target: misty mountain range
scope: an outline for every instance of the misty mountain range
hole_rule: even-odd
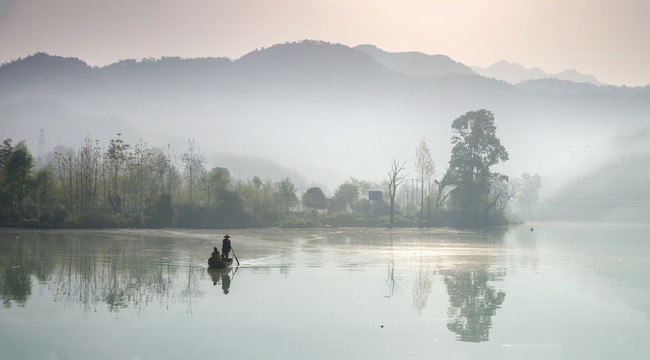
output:
[[[418,52],[410,52],[396,53],[384,51],[373,45],[360,45],[353,48],[367,53],[387,68],[414,77],[439,77],[452,74],[479,75],[504,81],[514,85],[531,80],[552,79],[601,86],[608,85],[597,80],[595,76],[581,73],[573,69],[556,74],[549,74],[538,68],[527,69],[521,65],[502,60],[486,68],[465,65],[455,61],[444,55],[429,55]]]
[[[532,80],[549,79],[554,79],[568,81],[576,83],[583,83],[598,86],[608,85],[599,81],[595,76],[588,74],[583,74],[574,69],[568,70],[555,74],[549,74],[538,68],[534,68],[528,69],[519,64],[509,62],[505,60],[502,60],[486,68],[482,68],[474,66],[471,67],[476,73],[486,77],[496,78],[513,84],[517,84],[523,82]]]
[[[500,62],[486,69],[472,68],[442,55],[426,55],[418,52],[390,53],[371,45],[351,47],[319,41],[304,41],[255,50],[236,60],[224,58],[181,59],[173,56],[159,59],[125,60],[103,67],[90,67],[81,60],[39,53],[0,66],[0,122],[2,138],[24,139],[36,155],[40,129],[44,129],[49,152],[58,144],[78,146],[86,136],[105,145],[120,132],[126,142],[135,143],[140,139],[155,147],[172,146],[179,153],[185,149],[188,138],[195,138],[209,162],[208,166],[222,166],[226,160],[238,166],[241,178],[255,175],[276,177],[281,172],[300,179],[298,186],[318,185],[331,190],[350,176],[372,181],[382,181],[392,158],[412,164],[418,139],[424,137],[429,145],[439,174],[445,171],[450,154],[451,122],[465,112],[483,108],[494,111],[498,135],[511,156],[510,160],[496,169],[516,178],[523,172],[538,173],[558,184],[585,174],[613,161],[650,151],[650,86],[632,88],[601,85],[594,77],[572,71],[544,78],[544,73],[535,69],[522,72],[519,65]],[[589,149],[622,136],[640,137],[641,141],[610,147],[606,155],[590,156]],[[253,173],[262,166],[245,166],[249,158],[269,164],[265,173]]]

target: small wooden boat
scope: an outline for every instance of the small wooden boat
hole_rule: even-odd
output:
[[[211,257],[211,258],[208,259],[208,262],[209,268],[214,269],[222,269],[232,267],[233,259],[231,258],[227,258],[215,259]]]

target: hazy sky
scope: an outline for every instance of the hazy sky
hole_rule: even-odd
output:
[[[41,51],[56,55],[77,57],[92,65],[104,65],[121,59],[169,56],[194,57],[229,57],[235,59],[257,48],[305,39],[320,40],[348,45],[373,44],[387,51],[418,51],[430,54],[444,54],[467,65],[487,66],[502,59],[554,73],[569,69],[595,75],[600,81],[618,85],[648,85],[650,79],[650,0],[346,0],[20,0],[0,0],[0,62],[6,62]]]

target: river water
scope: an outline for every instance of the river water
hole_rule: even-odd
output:
[[[228,230],[240,266],[220,272],[207,269],[207,259],[213,246],[219,246],[225,231],[171,230],[30,230],[0,229],[0,359],[180,359],[229,358],[250,359],[596,359],[649,359],[650,351],[650,225],[536,223],[531,225],[475,230],[429,229],[293,229]]]

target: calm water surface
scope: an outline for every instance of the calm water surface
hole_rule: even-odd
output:
[[[582,224],[541,224],[478,231],[397,229],[231,230],[233,247],[241,265],[229,271],[208,271],[206,261],[213,246],[218,246],[224,231],[146,230],[86,231],[43,231],[0,229],[0,359],[199,359],[223,357],[245,359],[551,359],[650,359],[650,225]]]

